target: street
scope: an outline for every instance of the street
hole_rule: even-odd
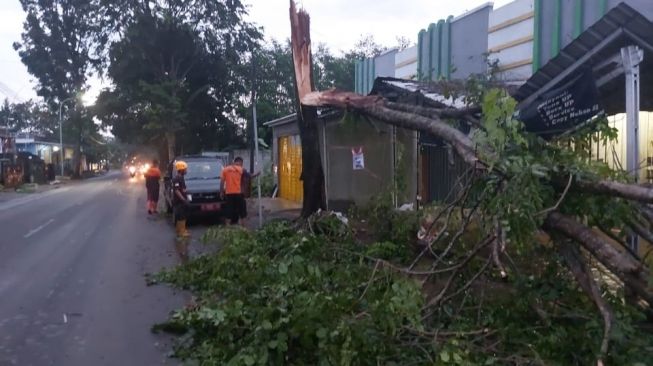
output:
[[[105,176],[40,194],[30,195],[0,203],[0,365],[146,365],[177,364],[176,360],[168,358],[171,347],[171,337],[152,334],[149,329],[153,324],[165,320],[170,311],[183,305],[189,295],[176,293],[164,286],[146,286],[144,275],[179,262],[175,252],[173,229],[165,218],[148,219],[145,209],[145,188],[142,180],[128,179],[120,172],[111,172]]]

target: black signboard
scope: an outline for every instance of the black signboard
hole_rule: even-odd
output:
[[[559,134],[587,121],[603,111],[599,103],[599,93],[591,70],[586,70],[564,85],[541,95],[533,102],[520,110],[519,118],[525,125],[527,131],[548,136]]]

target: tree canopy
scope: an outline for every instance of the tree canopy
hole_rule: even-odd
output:
[[[64,101],[71,100],[63,109],[68,117],[65,126],[65,134],[76,146],[73,158],[73,176],[79,176],[81,168],[81,150],[85,138],[97,132],[97,127],[93,122],[91,116],[78,99],[79,94],[88,89],[87,82],[89,76],[100,64],[95,45],[95,38],[99,31],[97,3],[93,1],[81,0],[20,0],[23,10],[27,13],[21,42],[16,42],[14,46],[28,70],[37,80],[36,93],[44,99],[49,108],[54,112]]]

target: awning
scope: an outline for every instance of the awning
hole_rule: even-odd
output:
[[[621,48],[629,46],[638,46],[644,53],[644,59],[640,66],[641,90],[641,110],[653,111],[653,23],[643,15],[625,3],[621,3],[613,9],[569,44],[556,56],[539,70],[512,95],[520,102],[520,108],[530,104],[541,95],[568,83],[584,70],[591,69],[596,77],[601,104],[607,114],[625,113],[625,99],[624,76],[618,66],[619,60],[615,56],[620,54]]]

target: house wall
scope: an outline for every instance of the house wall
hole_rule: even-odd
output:
[[[452,16],[429,25],[427,29],[423,29],[419,32],[418,41],[418,79],[432,80],[456,78],[461,79],[473,74],[483,73],[487,70],[487,66],[485,54],[488,48],[488,40],[486,36],[488,27],[488,19],[492,6],[489,2],[456,18]]]
[[[487,70],[487,62],[485,53],[488,49],[488,38],[485,36],[489,25],[489,15],[492,9],[492,4],[486,4],[462,16],[455,18],[451,21],[451,36],[450,40],[451,54],[449,62],[451,70],[451,78],[456,79],[461,79],[473,74],[485,73]]]
[[[398,78],[405,79],[415,79],[417,76],[417,46],[413,46],[406,49],[395,54],[395,72],[394,76]]]
[[[271,168],[272,162],[272,153],[271,149],[267,149],[259,148],[260,160],[259,165],[255,167],[255,171],[259,171]],[[236,157],[240,156],[243,160],[243,167],[248,170],[250,169],[250,149],[238,149],[231,151],[230,156],[230,160],[232,160]]]
[[[534,24],[534,0],[517,0],[490,12],[488,26],[488,62],[497,64],[497,77],[503,81],[520,84],[524,82],[532,75]]]
[[[383,123],[358,119],[352,120],[333,119],[324,121],[320,125],[321,154],[325,173],[327,191],[328,209],[338,211],[346,211],[353,205],[365,205],[375,196],[385,192],[391,192],[394,184],[394,169],[406,179],[406,189],[399,199],[398,203],[413,202],[416,194],[416,149],[414,132],[397,129],[397,144],[393,144],[393,127]],[[353,170],[352,149],[363,148],[365,166],[363,170]],[[400,150],[401,159],[397,159],[397,154]]]

